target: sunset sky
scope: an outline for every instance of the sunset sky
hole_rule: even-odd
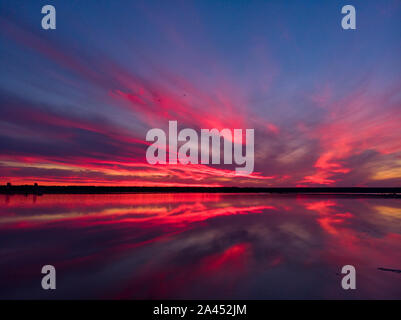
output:
[[[401,186],[401,0],[360,0],[338,1],[312,0],[274,1],[216,0],[183,1],[38,0],[1,1],[0,9],[0,183],[55,185],[210,186]],[[168,129],[168,120],[177,120],[179,128],[255,129],[255,170],[251,176],[235,176],[234,165],[151,165],[146,162],[146,132],[152,128]],[[346,4],[355,5],[357,18],[357,30],[342,30],[341,25],[341,7]],[[55,5],[57,15],[57,30],[41,29],[41,7],[47,4]]]

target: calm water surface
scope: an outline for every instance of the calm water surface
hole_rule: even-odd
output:
[[[111,195],[74,195],[12,196],[0,195],[0,299],[30,298],[41,299],[63,298],[161,299],[168,298],[242,299],[335,298],[401,299],[401,273],[382,271],[377,268],[401,269],[401,199],[395,199],[322,196],[279,196],[244,194],[115,194]],[[41,290],[41,267],[47,264],[55,265],[57,272],[57,289],[52,291]],[[357,272],[356,289],[346,291],[341,288],[341,267],[348,264],[355,266]]]

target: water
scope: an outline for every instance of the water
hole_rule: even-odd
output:
[[[0,195],[0,298],[13,299],[82,299],[87,298],[140,299],[290,299],[334,298],[401,299],[401,273],[382,271],[377,268],[401,269],[401,200],[394,199],[341,196],[277,196],[250,194],[113,194],[109,195],[74,195],[12,196]],[[45,291],[41,287],[41,267],[47,264],[54,265],[57,271],[57,289]],[[349,264],[356,267],[356,290],[342,290],[341,285],[341,267]]]

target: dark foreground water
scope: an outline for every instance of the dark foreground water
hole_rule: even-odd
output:
[[[401,269],[401,199],[318,196],[278,196],[243,194],[115,194],[111,195],[74,195],[12,196],[0,195],[0,299],[29,298],[42,299],[63,298],[163,299],[186,298],[225,299],[338,298],[401,299],[401,273],[379,270],[378,268]],[[48,264],[54,265],[57,272],[57,289],[46,291],[41,288],[41,267]],[[341,268],[344,264],[356,267],[356,290],[342,290],[341,285]]]

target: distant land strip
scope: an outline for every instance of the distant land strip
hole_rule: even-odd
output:
[[[401,197],[401,187],[310,187],[152,187],[108,186],[50,186],[28,185],[4,185],[0,187],[0,194],[92,194],[132,193],[258,193],[281,194],[327,194],[373,195],[393,197],[397,198]]]

